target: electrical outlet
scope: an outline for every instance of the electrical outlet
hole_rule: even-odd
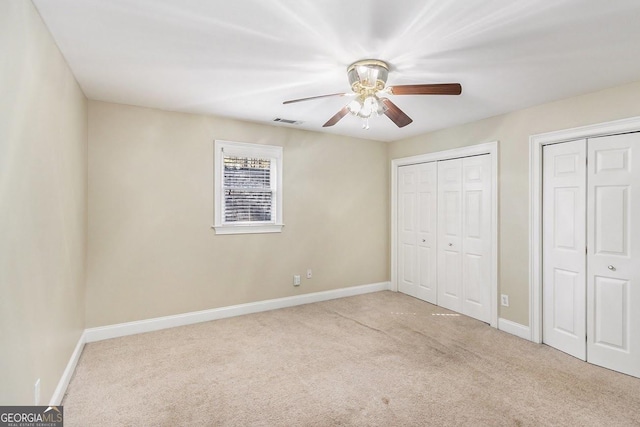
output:
[[[34,405],[37,406],[39,405],[40,401],[40,378],[38,378],[34,386]]]
[[[505,294],[501,294],[501,305],[507,307],[509,306],[509,296]]]
[[[300,275],[294,275],[293,278],[293,285],[296,286],[300,286],[301,282],[301,278]]]
[[[312,271],[309,267],[309,269],[307,269],[307,271],[306,275],[307,279],[311,279],[312,277]]]

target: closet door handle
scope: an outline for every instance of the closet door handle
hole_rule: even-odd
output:
[[[612,271],[615,271],[616,269],[613,265],[609,265],[607,268]]]
[[[454,245],[451,243],[449,243],[448,246],[451,247]]]

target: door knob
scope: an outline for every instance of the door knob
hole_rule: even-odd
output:
[[[426,239],[422,239],[422,242],[425,243],[426,241]]]
[[[609,265],[607,268],[610,270],[615,271],[616,269],[613,265]]]
[[[448,246],[450,246],[450,247],[454,245],[451,243],[449,243]]]

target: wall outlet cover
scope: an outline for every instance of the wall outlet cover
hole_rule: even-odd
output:
[[[509,306],[509,296],[505,294],[501,294],[501,305],[507,307]]]

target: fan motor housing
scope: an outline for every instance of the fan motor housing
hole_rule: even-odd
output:
[[[384,89],[386,84],[389,69],[388,64],[380,60],[370,59],[366,59],[355,62],[348,67],[347,71],[349,82],[354,92],[359,93],[370,91],[378,91]]]

